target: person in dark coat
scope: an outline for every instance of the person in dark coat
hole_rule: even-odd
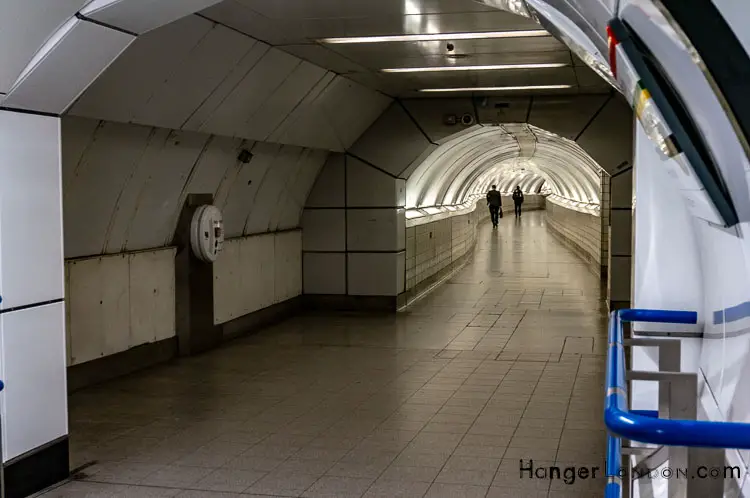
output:
[[[512,198],[514,202],[514,208],[516,217],[521,217],[521,207],[524,200],[524,196],[522,191],[518,185],[512,193]]]
[[[494,228],[498,228],[499,219],[502,215],[502,205],[501,196],[500,192],[496,190],[496,185],[492,185],[491,189],[486,196],[492,222]]]

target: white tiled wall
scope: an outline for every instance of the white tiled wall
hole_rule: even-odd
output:
[[[573,210],[559,205],[548,199],[546,206],[546,220],[547,226],[578,247],[593,263],[601,264],[601,242],[602,238],[600,217],[591,214]]]
[[[129,253],[66,261],[66,315],[68,338],[68,365],[72,366],[124,351],[139,345],[166,339],[175,335],[175,304],[174,247],[149,251]]]

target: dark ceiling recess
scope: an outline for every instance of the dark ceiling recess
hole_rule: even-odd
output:
[[[242,149],[238,155],[238,159],[241,163],[246,164],[250,162],[253,157],[253,155],[250,151],[246,149]]]

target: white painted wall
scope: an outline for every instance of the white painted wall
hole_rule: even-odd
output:
[[[220,324],[298,296],[302,293],[302,230],[294,230],[285,232],[258,235],[226,240],[221,256],[214,265],[214,323]]]
[[[66,315],[68,338],[68,367],[128,350],[133,347],[166,339],[175,336],[175,294],[174,247],[156,250],[104,256],[66,261]]]
[[[3,460],[6,461],[67,434],[67,400],[65,358],[64,306],[62,302],[46,305],[39,304],[63,299],[63,268],[60,158],[60,120],[56,118],[0,111],[0,294],[2,298],[0,320],[0,378],[7,384],[0,396],[0,410],[2,414]],[[32,307],[17,311],[7,311],[14,307]]]

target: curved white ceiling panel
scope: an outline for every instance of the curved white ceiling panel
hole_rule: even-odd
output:
[[[599,203],[600,181],[600,167],[574,142],[527,124],[513,124],[495,126],[475,126],[458,134],[438,147],[417,167],[407,182],[407,208],[463,204],[471,196],[484,193],[494,183],[502,191],[509,191],[519,184],[525,192],[535,193],[544,188],[564,198],[587,203]]]
[[[142,34],[160,26],[165,25],[185,16],[209,7],[222,0],[93,0],[80,11],[82,15],[102,23],[136,34]]]

